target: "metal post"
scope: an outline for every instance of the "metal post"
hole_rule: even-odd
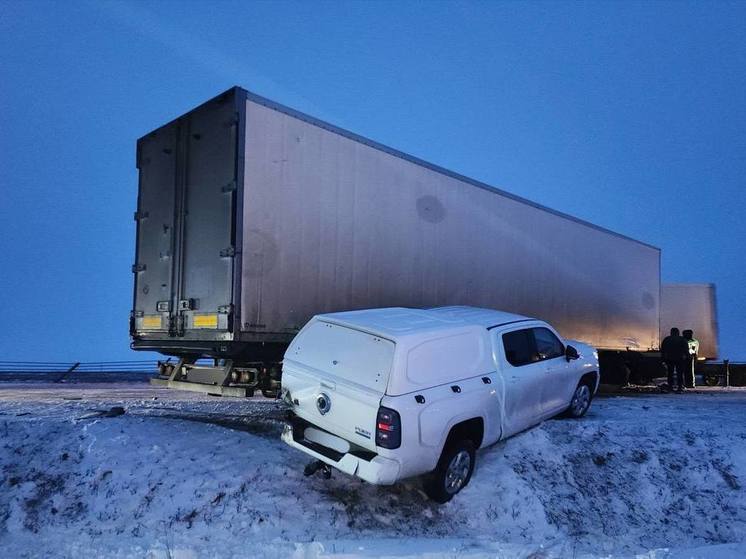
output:
[[[724,370],[725,368],[724,374],[725,386],[728,387],[730,386],[730,378],[729,363],[729,359],[724,359],[723,364],[724,362]]]
[[[169,378],[169,381],[173,381],[177,380],[177,376],[181,373],[181,369],[187,360],[186,358],[180,358],[175,368],[173,369],[171,374]]]
[[[233,359],[228,359],[224,361],[224,366],[225,374],[222,381],[221,380],[220,386],[228,386],[231,381],[231,375],[233,368]]]
[[[57,379],[56,378],[55,383],[60,383],[65,377],[76,369],[79,368],[77,367],[81,364],[80,362],[76,362],[66,371]]]

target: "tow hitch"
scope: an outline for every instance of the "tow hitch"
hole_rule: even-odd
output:
[[[314,460],[307,464],[304,470],[304,476],[308,477],[316,473],[320,470],[323,478],[327,480],[331,478],[332,470],[331,466],[327,464],[320,460]]]

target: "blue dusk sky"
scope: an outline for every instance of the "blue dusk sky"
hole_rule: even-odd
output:
[[[0,359],[101,360],[145,358],[129,350],[128,319],[131,306],[136,194],[135,142],[137,138],[235,84],[450,169],[661,248],[664,282],[714,282],[717,286],[722,358],[746,359],[746,2],[210,2],[0,1],[0,274],[1,282]]]

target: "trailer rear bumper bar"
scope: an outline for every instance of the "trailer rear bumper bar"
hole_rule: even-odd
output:
[[[231,386],[225,386],[185,381],[173,380],[161,377],[157,377],[149,379],[152,385],[181,390],[204,393],[217,396],[242,397],[249,397],[253,396],[254,388]]]
[[[250,397],[254,395],[254,391],[258,384],[256,376],[249,382],[237,382],[241,377],[241,371],[234,371],[234,364],[232,360],[225,360],[221,367],[217,363],[213,366],[199,365],[188,359],[182,358],[176,365],[167,362],[159,362],[159,375],[149,380],[152,385],[219,396],[242,397]]]

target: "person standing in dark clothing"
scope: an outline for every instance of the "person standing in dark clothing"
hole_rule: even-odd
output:
[[[683,392],[684,380],[684,372],[689,353],[689,345],[687,340],[681,335],[678,328],[672,328],[669,336],[666,337],[661,344],[661,349],[662,359],[667,367],[668,375],[668,382],[669,390],[673,390],[676,383],[678,392]]]
[[[695,388],[695,365],[698,358],[699,342],[693,335],[693,330],[689,329],[682,332],[683,337],[687,340],[689,351],[687,356],[687,360],[685,364],[685,379],[684,386]]]

